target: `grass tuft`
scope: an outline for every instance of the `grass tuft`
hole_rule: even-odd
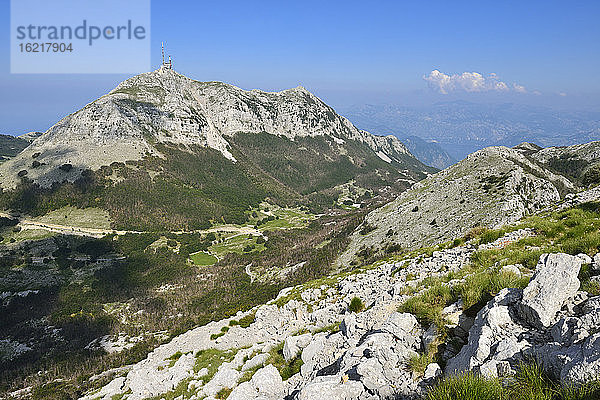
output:
[[[362,312],[365,308],[365,306],[362,300],[358,297],[353,297],[355,298],[352,298],[348,307],[348,311],[355,313]]]
[[[479,375],[470,372],[463,375],[449,377],[443,380],[430,391],[427,396],[427,400],[501,400],[505,399],[504,395],[504,391],[499,380],[495,379],[486,379]]]

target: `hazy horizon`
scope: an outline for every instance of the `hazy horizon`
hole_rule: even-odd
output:
[[[477,103],[510,103],[545,106],[560,110],[600,110],[600,80],[595,78],[600,60],[600,27],[595,21],[600,5],[592,1],[576,4],[534,1],[526,4],[509,2],[473,7],[469,2],[449,6],[444,2],[413,4],[386,2],[368,7],[361,2],[284,4],[270,1],[253,4],[242,2],[163,3],[152,1],[152,68],[160,65],[160,42],[165,41],[176,71],[199,81],[218,80],[244,88],[276,91],[302,85],[338,110],[354,105],[383,104],[419,107],[445,101],[464,100]],[[0,86],[4,94],[0,101],[0,132],[17,135],[32,131],[44,131],[64,117],[105,94],[131,75],[117,74],[10,74],[8,57],[0,61]],[[5,1],[0,8],[0,21],[10,26],[9,2]],[[6,29],[0,35],[0,47],[8,53],[9,33]]]

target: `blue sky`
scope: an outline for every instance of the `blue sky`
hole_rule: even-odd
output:
[[[220,80],[248,89],[280,90],[301,84],[335,106],[366,103],[401,102],[407,104],[457,97],[481,100],[501,96],[511,100],[555,105],[596,107],[600,102],[600,80],[598,76],[600,64],[600,1],[378,1],[311,1],[293,2],[271,1],[153,1],[151,34],[153,67],[160,63],[160,42],[165,40],[177,71],[198,80]],[[110,90],[128,75],[11,75],[9,61],[9,27],[0,31],[0,84],[0,132],[18,134],[34,130],[45,130],[60,119]],[[469,92],[471,76],[461,76],[465,72],[480,72],[487,85],[491,72],[498,75],[492,81],[506,83],[508,91]],[[439,88],[422,78],[436,69],[448,77],[452,85],[445,96]],[[10,27],[9,0],[0,0],[0,24]],[[514,84],[525,87],[526,94],[515,93]]]

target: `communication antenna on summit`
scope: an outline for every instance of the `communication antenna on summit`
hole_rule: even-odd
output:
[[[162,61],[161,68],[170,69],[172,69],[172,64],[171,57],[169,54],[168,59],[169,59],[168,63],[165,63],[164,43],[165,42],[161,42],[161,49]]]

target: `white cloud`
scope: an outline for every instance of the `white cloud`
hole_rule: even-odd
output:
[[[513,86],[513,90],[519,93],[525,93],[527,92],[524,86],[514,83]]]
[[[479,73],[475,72],[464,72],[461,74],[456,74],[450,75],[443,73],[438,70],[434,70],[428,75],[424,75],[423,79],[428,82],[429,86],[443,94],[447,94],[454,91],[475,92],[486,92],[490,91],[501,92],[505,92],[528,93],[524,86],[514,83],[510,86],[506,83],[500,80],[496,73],[491,73],[486,77]]]

